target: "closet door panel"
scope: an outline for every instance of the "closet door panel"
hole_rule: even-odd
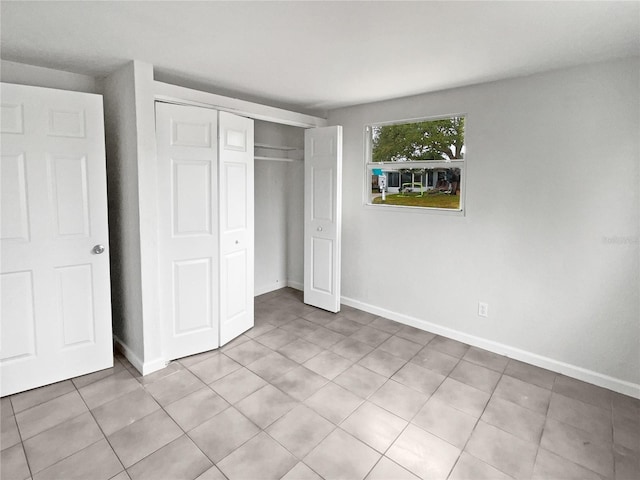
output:
[[[253,120],[220,111],[219,122],[220,148],[219,152],[220,170],[220,267],[220,344],[223,345],[250,328],[254,325],[253,299],[254,295],[254,196]]]
[[[159,258],[161,313],[165,359],[171,360],[213,349],[219,347],[218,316],[218,209],[216,188],[217,182],[217,111],[194,107],[156,103],[156,125],[158,157]]]
[[[305,130],[305,177],[304,272],[304,303],[336,313],[340,310],[341,236],[342,134],[342,126],[321,127]]]
[[[232,322],[239,317],[247,314],[247,307],[248,301],[246,283],[247,259],[247,253],[244,249],[225,255],[225,265],[224,270],[226,271],[225,288],[227,292],[226,299],[226,310],[227,322]]]
[[[248,207],[247,202],[247,164],[230,163],[222,165],[224,170],[222,177],[225,183],[224,189],[227,193],[226,210],[224,230],[225,233],[231,233],[244,234],[247,230]]]
[[[207,160],[179,159],[172,159],[172,197],[173,233],[174,237],[204,235],[212,235],[212,203],[213,195],[211,182],[212,178],[212,163]]]
[[[0,162],[0,186],[2,193],[2,200],[0,215],[0,240],[17,240],[27,242],[29,241],[29,228],[27,204],[26,170],[25,161],[25,157],[23,153],[11,155],[2,155]]]
[[[178,336],[194,332],[215,328],[213,321],[214,316],[212,311],[213,301],[213,293],[211,262],[211,258],[204,258],[173,262],[173,298],[175,309],[173,313],[173,335]]]

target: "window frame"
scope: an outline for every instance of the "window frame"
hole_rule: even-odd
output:
[[[372,122],[364,125],[363,131],[364,141],[364,173],[363,206],[368,209],[384,210],[408,212],[416,212],[457,216],[465,216],[466,212],[465,198],[466,194],[466,152],[467,123],[468,115],[464,113],[453,114],[380,122]],[[372,155],[373,142],[372,135],[372,127],[377,127],[448,119],[455,117],[465,117],[465,154],[463,159],[443,160],[429,160],[398,162],[372,162]],[[373,169],[393,170],[398,171],[407,168],[409,164],[414,168],[434,169],[439,168],[460,168],[460,203],[458,209],[433,207],[375,204],[371,202],[371,178]],[[398,172],[401,178],[402,173]]]

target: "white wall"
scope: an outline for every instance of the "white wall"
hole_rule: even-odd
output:
[[[639,62],[636,58],[557,71],[539,75],[331,111],[329,123],[344,125],[343,237],[342,290],[345,302],[447,333],[458,338],[621,391],[640,396],[639,219]],[[363,128],[366,123],[451,114],[466,113],[467,176],[465,217],[385,210],[363,206]],[[489,303],[489,319],[477,317],[478,301]]]
[[[142,323],[142,297],[141,290],[139,197],[138,182],[134,72],[133,63],[131,63],[107,77],[104,82],[105,104],[105,119],[109,208],[110,246],[113,253],[111,257],[112,299],[113,313],[113,334],[132,351],[140,359],[144,358],[144,349]]]
[[[60,89],[91,93],[102,93],[102,84],[101,80],[89,76],[41,67],[3,60],[0,61],[0,80],[3,82]]]
[[[287,188],[287,208],[287,271],[288,285],[303,291],[304,285],[304,162],[294,162],[289,165],[287,173],[288,190]],[[302,133],[301,142],[304,146],[304,137]]]
[[[286,286],[287,276],[287,240],[286,231],[287,227],[286,206],[287,162],[277,162],[255,161],[255,296]]]
[[[159,307],[158,225],[157,158],[155,116],[155,89],[153,73],[153,65],[134,60],[137,148],[140,226],[142,299],[144,340],[144,354],[142,368],[142,374],[150,373],[165,366],[162,338],[163,334],[160,318]]]
[[[141,372],[147,373],[163,366],[160,326],[158,322],[157,253],[156,249],[157,235],[155,153],[155,126],[152,66],[138,62],[131,62],[104,79],[104,89],[110,236],[113,316],[114,334],[127,357]]]
[[[257,295],[287,286],[289,278],[289,263],[299,263],[290,257],[301,252],[302,247],[297,245],[297,236],[292,235],[291,229],[300,229],[300,242],[302,242],[302,226],[296,217],[290,215],[290,203],[301,203],[303,199],[302,194],[297,201],[293,194],[299,187],[291,183],[290,172],[301,169],[302,162],[285,162],[256,160],[255,165],[255,291]],[[255,142],[272,145],[297,147],[304,148],[304,132],[302,128],[291,127],[263,121],[255,121]],[[286,156],[287,152],[274,151],[264,152],[276,156]]]

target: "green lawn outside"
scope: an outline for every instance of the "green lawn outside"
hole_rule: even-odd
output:
[[[459,195],[452,195],[441,193],[432,194],[426,193],[421,197],[417,194],[386,194],[386,202],[383,202],[380,196],[373,199],[373,204],[378,204],[402,206],[429,207],[434,208],[460,209],[460,199]]]

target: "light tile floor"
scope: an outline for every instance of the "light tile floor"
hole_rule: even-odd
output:
[[[284,289],[256,298],[256,326],[224,348],[175,361],[159,372],[142,378],[124,358],[116,355],[113,368],[8,397],[1,400],[1,478],[6,480],[41,479],[231,479],[416,479],[640,479],[640,401],[613,392],[345,306],[337,316],[304,305],[296,290]]]

